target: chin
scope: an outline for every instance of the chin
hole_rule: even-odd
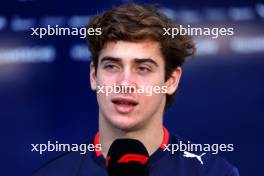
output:
[[[113,119],[108,119],[108,120],[114,128],[121,129],[119,130],[126,131],[133,131],[138,129],[141,123],[130,119],[119,119],[121,120]]]

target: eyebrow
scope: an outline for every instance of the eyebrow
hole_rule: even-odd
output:
[[[140,59],[138,58],[133,59],[136,61],[134,62],[141,64],[141,63],[145,63],[146,62],[151,63],[157,67],[159,66],[158,63],[153,60],[154,59],[148,58],[142,58]]]
[[[138,64],[145,63],[147,62],[152,64],[156,66],[157,67],[159,66],[158,63],[153,60],[154,59],[148,58],[134,58],[133,61]],[[121,59],[116,57],[106,56],[102,58],[100,62],[102,63],[103,62],[108,61],[121,62]]]
[[[102,63],[103,62],[108,61],[112,61],[119,62],[122,60],[119,58],[107,56],[105,57],[103,57],[100,62]]]

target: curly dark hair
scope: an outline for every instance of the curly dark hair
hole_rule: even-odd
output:
[[[101,28],[102,35],[91,35],[87,37],[88,46],[91,52],[92,56],[92,60],[97,70],[98,58],[99,54],[102,49],[107,42],[112,41],[119,41],[119,40],[136,42],[148,39],[154,40],[160,44],[165,63],[165,80],[167,81],[170,77],[173,71],[178,67],[182,65],[185,61],[187,56],[193,55],[195,51],[195,47],[193,41],[189,36],[185,35],[178,35],[173,38],[168,35],[164,35],[164,28],[176,28],[179,26],[159,11],[157,7],[153,5],[144,5],[142,6],[134,3],[130,3],[124,6],[115,7],[111,10],[95,16],[91,17],[89,22],[86,28]],[[166,109],[172,103],[175,97],[177,91],[172,95],[167,95],[166,100]]]

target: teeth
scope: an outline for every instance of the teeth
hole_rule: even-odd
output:
[[[113,101],[113,103],[121,105],[129,105],[133,106],[136,104],[132,102],[122,101]]]
[[[126,102],[117,102],[118,104],[127,105],[132,105],[132,103]]]

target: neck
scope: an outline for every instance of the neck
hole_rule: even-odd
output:
[[[125,138],[136,139],[142,142],[148,151],[150,155],[154,153],[160,146],[162,142],[163,138],[163,128],[162,117],[154,119],[154,120],[147,125],[143,127],[134,130],[130,130],[128,131],[117,128],[111,125],[102,115],[103,114],[99,114],[99,129],[100,137],[99,141],[102,146],[102,153],[105,158],[112,143],[115,139],[120,138]]]

